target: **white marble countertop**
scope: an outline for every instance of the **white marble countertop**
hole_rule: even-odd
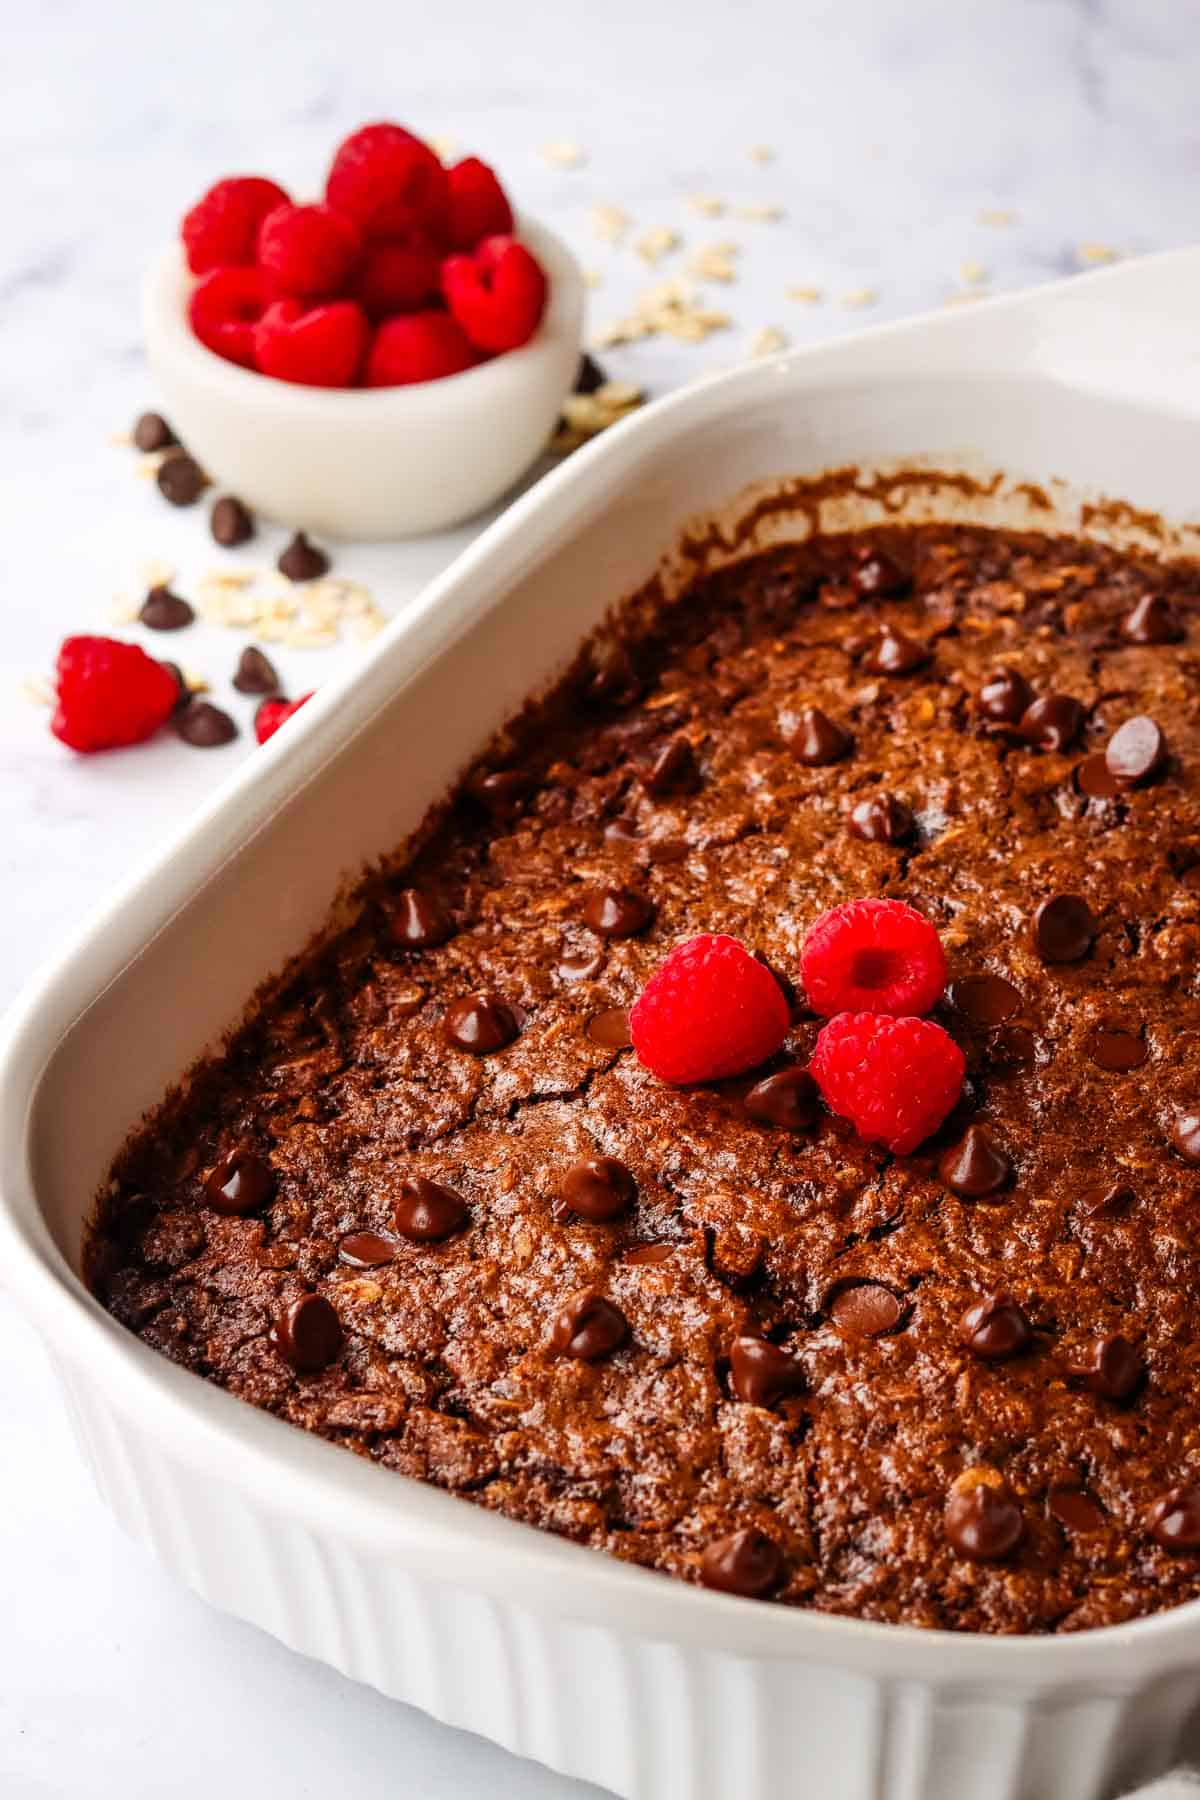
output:
[[[750,0],[653,7],[624,0],[508,10],[468,0],[440,9],[386,6],[382,0],[214,0],[190,11],[147,0],[62,0],[5,18],[4,249],[0,277],[0,553],[5,621],[0,646],[0,831],[5,869],[0,1002],[253,745],[199,753],[170,738],[108,757],[76,759],[49,737],[46,712],[19,696],[69,631],[106,629],[115,592],[135,593],[148,560],[176,565],[182,590],[215,560],[201,508],[173,513],[108,438],[152,400],[138,342],[138,265],[172,231],[182,207],[220,173],[255,168],[315,188],[333,142],[364,119],[393,116],[496,161],[522,207],[559,227],[603,281],[590,298],[597,327],[706,243],[736,241],[738,282],[709,290],[736,326],[696,347],[657,339],[604,354],[610,372],[658,392],[743,356],[756,331],[772,325],[799,344],[940,304],[976,285],[997,292],[1072,271],[1090,244],[1129,254],[1186,243],[1194,234],[1200,154],[1200,4],[1184,0]],[[122,1539],[85,1480],[37,1340],[0,1293],[0,1613],[0,1791],[10,1800],[36,1797],[325,1795],[580,1797],[586,1790],[438,1726],[207,1610]],[[368,581],[384,610],[397,613],[471,530],[440,541],[338,553],[338,571]],[[223,704],[241,635],[197,626],[157,647],[209,676]],[[356,651],[282,651],[290,690],[314,686]],[[651,272],[631,248],[642,229],[675,228],[686,245]],[[596,239],[591,209],[617,204],[636,222],[623,247]],[[580,167],[550,167],[538,149],[556,138],[581,146]],[[725,217],[703,218],[687,205],[695,193],[728,201]],[[284,540],[272,530],[241,558],[263,562]],[[735,207],[782,206],[781,220],[741,217]],[[787,288],[812,286],[820,303],[788,299]],[[878,296],[868,310],[847,303],[864,289]]]

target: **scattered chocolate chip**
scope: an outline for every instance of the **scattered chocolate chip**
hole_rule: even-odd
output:
[[[914,814],[905,803],[889,792],[881,792],[859,802],[853,809],[849,818],[849,829],[852,835],[860,840],[894,845],[905,842],[911,837],[915,828]]]
[[[589,952],[581,952],[563,956],[556,968],[560,978],[569,982],[576,982],[594,979],[600,972],[604,965],[605,957],[603,949]]]
[[[350,1234],[342,1239],[339,1248],[339,1259],[353,1268],[372,1268],[382,1266],[394,1261],[397,1248],[395,1240],[373,1231],[364,1231]]]
[[[337,1313],[329,1301],[319,1294],[307,1294],[285,1307],[276,1318],[271,1328],[270,1339],[276,1350],[299,1373],[316,1373],[337,1359],[343,1346],[343,1332]]]
[[[236,724],[228,713],[204,700],[194,698],[174,716],[174,728],[181,739],[194,747],[220,747],[235,739],[239,733]]]
[[[393,1211],[395,1227],[406,1239],[421,1243],[439,1242],[463,1230],[470,1221],[469,1209],[460,1195],[450,1187],[417,1175],[403,1180]]]
[[[441,903],[432,895],[417,888],[405,888],[397,895],[390,912],[389,927],[393,941],[406,949],[425,949],[443,944],[453,933],[453,922]]]
[[[884,1335],[893,1330],[901,1319],[903,1309],[899,1300],[888,1288],[876,1283],[864,1281],[843,1283],[834,1293],[829,1302],[829,1312],[836,1327],[842,1334],[853,1337],[874,1337]]]
[[[765,1077],[754,1085],[744,1097],[743,1104],[746,1113],[757,1122],[790,1130],[806,1130],[814,1124],[818,1113],[819,1091],[813,1077],[802,1067],[792,1066]]]
[[[659,752],[643,777],[643,784],[647,792],[655,798],[695,793],[700,784],[700,772],[691,743],[685,737],[677,736],[670,740]]]
[[[182,507],[193,505],[208,485],[208,479],[196,461],[184,450],[176,450],[167,456],[156,471],[156,482],[164,498],[173,506]]]
[[[487,1055],[504,1048],[519,1036],[520,1023],[515,1012],[507,1002],[487,992],[475,992],[452,1002],[446,1009],[443,1026],[446,1039],[454,1047],[475,1055]]]
[[[168,586],[161,584],[150,588],[138,614],[139,621],[149,629],[161,631],[171,631],[181,629],[191,624],[195,617],[194,609],[186,600],[171,591]]]
[[[1032,1032],[1023,1026],[1007,1024],[994,1031],[988,1039],[985,1050],[987,1066],[992,1073],[1000,1077],[1017,1074],[1035,1066],[1039,1059],[1038,1043]]]
[[[247,542],[254,536],[255,528],[253,516],[241,501],[232,495],[219,496],[214,503],[210,513],[210,531],[215,542],[222,547],[231,548]]]
[[[1004,1022],[1020,1010],[1023,997],[1012,983],[994,973],[963,978],[954,983],[949,994],[951,1003],[971,1024],[989,1029]]]
[[[331,565],[327,554],[309,541],[305,533],[299,530],[277,560],[277,567],[284,576],[296,583],[311,581],[327,574]]]
[[[163,660],[161,666],[170,673],[177,683],[177,696],[172,712],[172,716],[177,715],[191,701],[191,694],[182,670],[179,665],[171,661]]]
[[[686,860],[691,848],[685,839],[664,838],[650,841],[646,848],[646,855],[650,863],[656,866],[670,866]]]
[[[1019,1508],[1005,1490],[981,1482],[965,1490],[952,1493],[947,1503],[944,1516],[945,1535],[953,1550],[973,1561],[1000,1561],[1015,1548],[1023,1533],[1023,1519]]]
[[[819,767],[830,765],[847,756],[852,748],[852,739],[848,733],[818,708],[810,707],[802,711],[795,729],[788,740],[789,746],[798,761],[806,766]]]
[[[591,653],[592,670],[584,686],[584,697],[594,704],[605,706],[632,702],[641,690],[642,683],[631,657],[622,645],[609,641],[593,642]]]
[[[1180,1485],[1174,1488],[1154,1501],[1147,1512],[1146,1521],[1151,1536],[1164,1548],[1170,1550],[1192,1550],[1200,1548],[1200,1487]]]
[[[569,1168],[562,1177],[559,1193],[564,1208],[592,1223],[608,1222],[628,1211],[635,1201],[637,1191],[634,1177],[623,1163],[611,1157],[598,1157],[585,1160]]]
[[[1200,1166],[1200,1113],[1186,1112],[1176,1116],[1171,1129],[1171,1144],[1176,1151],[1188,1164]]]
[[[471,793],[481,802],[495,821],[510,824],[520,815],[532,789],[531,779],[525,771],[518,769],[502,769],[489,771],[475,776],[469,784]]]
[[[930,653],[925,646],[901,631],[886,625],[868,650],[862,661],[863,671],[878,676],[911,674],[930,661]]]
[[[1003,665],[989,674],[978,694],[977,707],[982,716],[995,724],[1018,725],[1034,702],[1034,693],[1028,681],[1016,670]]]
[[[960,1338],[965,1347],[984,1360],[1004,1360],[1024,1352],[1033,1341],[1033,1333],[1026,1315],[1016,1302],[1005,1294],[992,1294],[976,1302],[964,1312],[960,1321]]]
[[[1148,1058],[1149,1047],[1141,1036],[1127,1032],[1098,1028],[1090,1033],[1084,1044],[1085,1053],[1094,1064],[1107,1072],[1128,1072],[1141,1066]]]
[[[584,352],[580,360],[573,389],[575,394],[590,395],[607,383],[608,375],[589,353]]]
[[[1083,1533],[1087,1533],[1101,1529],[1105,1522],[1105,1514],[1097,1501],[1089,1494],[1079,1488],[1059,1487],[1051,1490],[1047,1500],[1047,1511],[1061,1524],[1069,1530]]]
[[[634,1245],[623,1253],[621,1260],[624,1264],[637,1265],[656,1265],[666,1261],[673,1255],[678,1246],[669,1242],[653,1242]]]
[[[1068,1372],[1090,1391],[1098,1396],[1120,1402],[1130,1397],[1142,1379],[1143,1365],[1141,1356],[1129,1340],[1117,1333],[1096,1339],[1068,1363]]]
[[[940,1178],[951,1191],[964,1198],[979,1199],[1000,1191],[1013,1173],[1010,1159],[997,1149],[984,1129],[974,1124],[968,1127],[962,1139],[943,1154],[938,1164]]]
[[[232,680],[234,688],[241,693],[249,695],[269,695],[278,692],[280,685],[278,674],[273,665],[263,651],[255,645],[247,645],[242,651]]]
[[[612,1050],[622,1050],[632,1046],[628,1011],[623,1008],[609,1008],[592,1016],[586,1024],[585,1031],[590,1041],[602,1048]]]
[[[625,1343],[629,1335],[629,1326],[624,1314],[611,1302],[595,1292],[586,1292],[575,1296],[562,1308],[554,1324],[549,1346],[552,1353],[590,1362],[605,1358]]]
[[[1088,955],[1098,931],[1098,924],[1087,902],[1076,895],[1059,894],[1044,902],[1038,907],[1034,917],[1034,946],[1040,959],[1047,964],[1075,963]]]
[[[268,1165],[252,1151],[237,1146],[216,1164],[205,1181],[205,1197],[208,1205],[223,1214],[231,1216],[245,1215],[269,1202],[274,1196],[276,1186],[274,1174]]]
[[[1117,798],[1126,791],[1124,785],[1112,775],[1104,753],[1096,752],[1079,763],[1073,772],[1073,782],[1078,792],[1088,799],[1105,800]]]
[[[1092,1187],[1081,1192],[1076,1203],[1076,1209],[1082,1216],[1092,1218],[1109,1218],[1118,1216],[1134,1203],[1136,1196],[1132,1188],[1122,1182]]]
[[[163,416],[155,412],[146,412],[139,416],[134,425],[132,435],[135,447],[143,453],[150,454],[176,446],[178,441],[171,427]]]
[[[1124,786],[1134,787],[1150,781],[1164,766],[1167,756],[1167,743],[1162,730],[1152,718],[1143,715],[1128,720],[1118,728],[1109,741],[1105,753],[1105,763],[1111,776]]]
[[[654,917],[655,910],[652,902],[644,895],[626,888],[609,887],[593,890],[585,898],[582,914],[585,923],[603,937],[612,939],[632,937],[647,929]]]
[[[1128,642],[1140,645],[1158,645],[1178,642],[1184,635],[1181,625],[1169,603],[1161,595],[1144,595],[1121,622],[1120,633]]]
[[[735,1339],[730,1352],[732,1389],[737,1399],[745,1403],[763,1408],[770,1408],[783,1398],[801,1392],[805,1385],[805,1373],[801,1364],[785,1351],[761,1337],[746,1335]]]
[[[850,576],[850,582],[861,597],[877,597],[895,595],[907,590],[911,585],[909,577],[886,551],[862,545],[857,552],[857,563]]]
[[[1085,709],[1078,700],[1069,695],[1051,694],[1033,702],[1022,716],[1018,727],[1021,738],[1031,746],[1049,751],[1061,751],[1070,747],[1080,733],[1086,717]]]
[[[774,1541],[758,1529],[742,1529],[714,1541],[703,1552],[699,1570],[701,1583],[711,1589],[744,1598],[761,1598],[778,1585],[783,1573],[783,1559]]]

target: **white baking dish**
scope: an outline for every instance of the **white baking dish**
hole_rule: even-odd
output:
[[[237,1021],[249,992],[316,929],[340,880],[401,840],[495,726],[565,661],[615,597],[645,578],[686,518],[762,478],[924,454],[944,468],[967,458],[1039,482],[1066,476],[1056,504],[1069,524],[1080,492],[1096,489],[1181,520],[1195,504],[1200,418],[1200,253],[1181,253],[746,368],[670,398],[584,452],[518,504],[434,584],[352,678],[324,689],[295,724],[235,778],[32,989],[9,1024],[0,1081],[0,1271],[46,1334],[86,1456],[118,1519],[206,1598],[385,1692],[634,1800],[767,1800],[814,1789],[842,1800],[1090,1800],[1165,1766],[1200,1695],[1200,1604],[1125,1627],[1060,1639],[969,1638],[884,1627],[725,1598],[613,1562],[395,1476],[278,1422],[175,1367],[114,1324],[77,1279],[81,1225],[103,1171],[131,1126],[181,1071]],[[997,519],[1018,517],[1032,496],[959,497],[957,511]],[[908,511],[943,511],[944,493],[911,485]]]

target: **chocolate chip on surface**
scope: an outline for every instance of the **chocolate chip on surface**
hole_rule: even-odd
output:
[[[278,559],[277,566],[280,572],[291,581],[300,583],[318,579],[328,573],[331,565],[329,556],[321,549],[311,543],[304,532],[300,531],[295,534]]]
[[[453,934],[453,921],[435,896],[424,890],[409,887],[400,891],[390,909],[389,928],[393,940],[403,948],[415,950],[438,947]]]
[[[743,1529],[718,1539],[706,1548],[700,1561],[700,1578],[703,1585],[714,1590],[745,1598],[761,1598],[778,1584],[783,1574],[783,1558],[774,1541],[758,1529]]]
[[[1008,666],[1003,666],[991,671],[980,689],[977,698],[978,712],[993,724],[1017,726],[1033,704],[1035,696],[1032,687],[1020,672]]]
[[[585,1032],[589,1040],[599,1047],[610,1050],[622,1050],[632,1047],[628,1009],[615,1007],[606,1009],[592,1016],[586,1023]]]
[[[894,845],[908,841],[915,829],[915,820],[911,809],[894,794],[882,792],[856,803],[849,817],[849,830],[853,836],[863,841]]]
[[[133,427],[132,436],[135,447],[145,454],[151,454],[176,446],[178,441],[172,429],[164,417],[156,412],[146,412],[139,416]]]
[[[556,1318],[549,1345],[551,1353],[589,1362],[603,1359],[622,1346],[629,1338],[629,1325],[623,1313],[603,1295],[589,1291],[575,1296],[564,1305]]]
[[[1079,896],[1059,893],[1038,906],[1034,919],[1034,946],[1042,962],[1054,965],[1080,961],[1089,954],[1098,931],[1098,924],[1087,902]]]
[[[205,1197],[208,1205],[220,1213],[232,1216],[245,1215],[269,1202],[274,1196],[276,1189],[275,1177],[270,1167],[257,1155],[245,1147],[236,1147],[225,1155],[210,1172],[205,1182]]]
[[[1023,1002],[1021,992],[1010,982],[996,974],[986,973],[978,976],[968,976],[955,981],[950,989],[949,998],[952,1006],[972,1024],[982,1028],[992,1028],[1003,1023],[1020,1011]]]
[[[467,1204],[456,1190],[422,1176],[405,1178],[394,1204],[393,1214],[396,1230],[405,1238],[418,1243],[436,1243],[459,1233],[469,1224],[470,1214]]]
[[[601,936],[611,939],[620,939],[636,936],[649,927],[655,915],[654,904],[644,895],[628,888],[608,887],[593,890],[586,896],[582,911],[584,922]]]
[[[903,1310],[901,1303],[889,1289],[880,1284],[868,1281],[850,1281],[840,1286],[834,1293],[829,1303],[829,1312],[835,1326],[842,1335],[850,1337],[873,1337],[885,1335],[895,1329],[901,1318]]]
[[[195,503],[209,484],[208,479],[198,463],[186,451],[176,450],[167,455],[156,472],[157,485],[164,498],[174,506],[185,507]]]
[[[978,1124],[969,1126],[961,1140],[943,1154],[939,1162],[939,1175],[947,1187],[960,1197],[978,1199],[997,1193],[1007,1184],[1012,1172],[1011,1160],[995,1146],[987,1132]]]
[[[879,676],[905,675],[917,671],[930,661],[930,653],[926,647],[900,630],[887,626],[881,631],[864,656],[862,666],[865,672]]]
[[[1151,1536],[1165,1549],[1179,1551],[1200,1549],[1200,1487],[1193,1485],[1179,1485],[1155,1500],[1147,1511],[1146,1522]]]
[[[819,1091],[813,1078],[804,1068],[793,1066],[768,1075],[753,1085],[744,1097],[743,1104],[746,1113],[756,1122],[795,1131],[808,1129],[815,1123],[819,1109]]]
[[[248,508],[235,496],[225,495],[216,498],[210,513],[210,532],[215,542],[222,547],[229,548],[238,546],[250,540],[255,534],[254,519]]]
[[[790,748],[799,762],[810,767],[825,767],[842,759],[850,753],[853,740],[846,731],[819,708],[809,707],[801,712],[796,726],[788,740]]]
[[[730,1351],[730,1383],[736,1398],[745,1403],[769,1409],[782,1399],[801,1392],[806,1384],[804,1368],[798,1360],[764,1338],[744,1334],[735,1340]]]
[[[1141,1355],[1128,1339],[1118,1333],[1096,1338],[1068,1362],[1068,1372],[1092,1393],[1110,1400],[1121,1401],[1130,1397],[1141,1381],[1144,1366]]]
[[[249,695],[270,695],[278,692],[280,684],[277,672],[265,653],[257,645],[247,645],[242,651],[231,683],[238,692]]]
[[[970,1560],[983,1562],[1001,1560],[1013,1551],[1023,1536],[1024,1526],[1020,1509],[1004,1488],[981,1481],[970,1487],[953,1492],[947,1502],[944,1515],[944,1527],[947,1540],[955,1551]]]
[[[1185,634],[1173,608],[1162,595],[1149,594],[1143,596],[1121,622],[1121,634],[1128,642],[1139,645],[1160,645],[1179,642]]]
[[[1070,695],[1051,694],[1033,702],[1022,716],[1018,727],[1021,738],[1031,746],[1049,751],[1061,751],[1070,747],[1082,729],[1086,715],[1084,706]]]
[[[443,1028],[446,1039],[453,1047],[478,1056],[491,1054],[506,1047],[516,1039],[520,1031],[520,1022],[513,1008],[497,996],[484,992],[477,992],[452,1001],[446,1008]]]
[[[985,1360],[1006,1360],[1025,1351],[1033,1341],[1032,1329],[1023,1310],[1009,1295],[995,1292],[976,1302],[965,1311],[960,1322],[960,1338],[965,1348]]]
[[[221,747],[239,736],[236,723],[228,713],[205,700],[193,698],[173,719],[174,728],[181,739],[194,747]]]
[[[1148,1058],[1149,1048],[1145,1040],[1136,1033],[1104,1028],[1095,1028],[1084,1042],[1085,1053],[1096,1066],[1110,1073],[1128,1072],[1141,1066]]]
[[[629,1169],[619,1160],[609,1157],[593,1157],[580,1162],[567,1169],[561,1180],[559,1191],[561,1202],[567,1210],[590,1222],[608,1222],[628,1211],[635,1202],[637,1190],[636,1183]]]
[[[336,1360],[343,1346],[343,1331],[337,1314],[331,1303],[319,1294],[307,1294],[283,1308],[274,1321],[270,1333],[271,1342],[282,1357],[299,1373],[317,1373]]]
[[[685,737],[677,736],[669,741],[657,754],[643,778],[643,784],[647,792],[655,798],[695,793],[700,785],[700,772],[691,743]]]
[[[343,1237],[339,1246],[339,1259],[351,1267],[362,1269],[384,1266],[395,1260],[397,1245],[395,1240],[373,1231],[360,1231]]]
[[[1155,721],[1147,716],[1138,716],[1128,720],[1118,728],[1110,739],[1105,752],[1106,767],[1113,778],[1123,786],[1133,787],[1147,783],[1164,767],[1167,757],[1167,745],[1165,735]]]
[[[165,585],[157,585],[150,588],[138,614],[139,621],[147,628],[160,631],[171,631],[181,629],[191,624],[195,617],[194,609],[185,599],[174,593]]]

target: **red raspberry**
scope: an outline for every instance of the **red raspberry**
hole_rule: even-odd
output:
[[[61,646],[56,663],[57,706],[50,725],[55,737],[80,753],[134,744],[150,736],[172,714],[180,693],[175,674],[135,645],[100,636],[78,635],[67,638]]]
[[[515,349],[533,337],[544,310],[547,289],[546,276],[537,261],[524,246],[511,237],[495,236],[484,240],[472,255],[451,255],[442,266],[442,289],[453,314],[472,342],[481,348],[495,353]]]
[[[367,359],[364,381],[367,387],[382,387],[428,381],[456,374],[476,365],[481,359],[454,319],[444,312],[428,310],[386,319],[376,330]]]
[[[257,240],[257,265],[267,273],[276,296],[310,299],[342,293],[363,247],[358,229],[350,220],[326,205],[284,205],[272,210],[261,222]]]
[[[254,721],[255,736],[259,745],[267,742],[289,718],[293,716],[313,695],[313,689],[293,701],[277,698],[265,699],[257,709]]]
[[[336,152],[325,187],[329,204],[352,219],[368,237],[400,236],[414,228],[424,228],[444,238],[450,207],[449,177],[434,153],[417,137],[393,123],[378,123],[361,128],[345,140]]]
[[[194,335],[209,349],[226,359],[246,367],[255,368],[255,328],[270,302],[269,282],[262,272],[254,268],[231,267],[212,270],[198,283],[189,300],[189,318]]]
[[[255,330],[254,339],[257,366],[264,375],[299,384],[323,387],[348,387],[355,384],[366,349],[369,328],[361,308],[353,302],[340,301],[307,309],[299,299],[282,299],[267,308]]]
[[[479,158],[467,157],[448,170],[450,196],[449,243],[454,250],[471,251],[484,238],[499,234],[510,234],[515,223],[510,203],[493,169]]]
[[[936,930],[918,911],[900,901],[867,898],[845,904],[823,914],[809,930],[802,949],[801,976],[810,1006],[828,1018],[840,1012],[872,1012],[899,1016],[924,1014],[937,1002],[945,988],[947,974],[945,958]]]
[[[653,974],[630,1011],[630,1032],[639,1060],[660,1079],[678,1085],[715,1080],[754,1068],[778,1049],[790,1026],[790,1009],[776,978],[738,940],[726,935],[702,934],[676,947]]]
[[[274,182],[260,177],[235,177],[218,181],[190,210],[182,220],[181,233],[190,270],[197,275],[219,267],[244,266],[254,264],[259,224],[269,212],[290,200],[286,192]]]
[[[373,321],[378,321],[391,314],[410,312],[426,306],[440,298],[440,254],[425,235],[414,233],[405,239],[381,241],[368,247],[355,282],[355,296]]]
[[[864,1012],[844,1012],[826,1024],[819,1034],[809,1068],[830,1110],[849,1119],[866,1142],[881,1142],[897,1155],[910,1153],[939,1127],[959,1099],[966,1062],[962,1050],[941,1027],[929,1020]]]

